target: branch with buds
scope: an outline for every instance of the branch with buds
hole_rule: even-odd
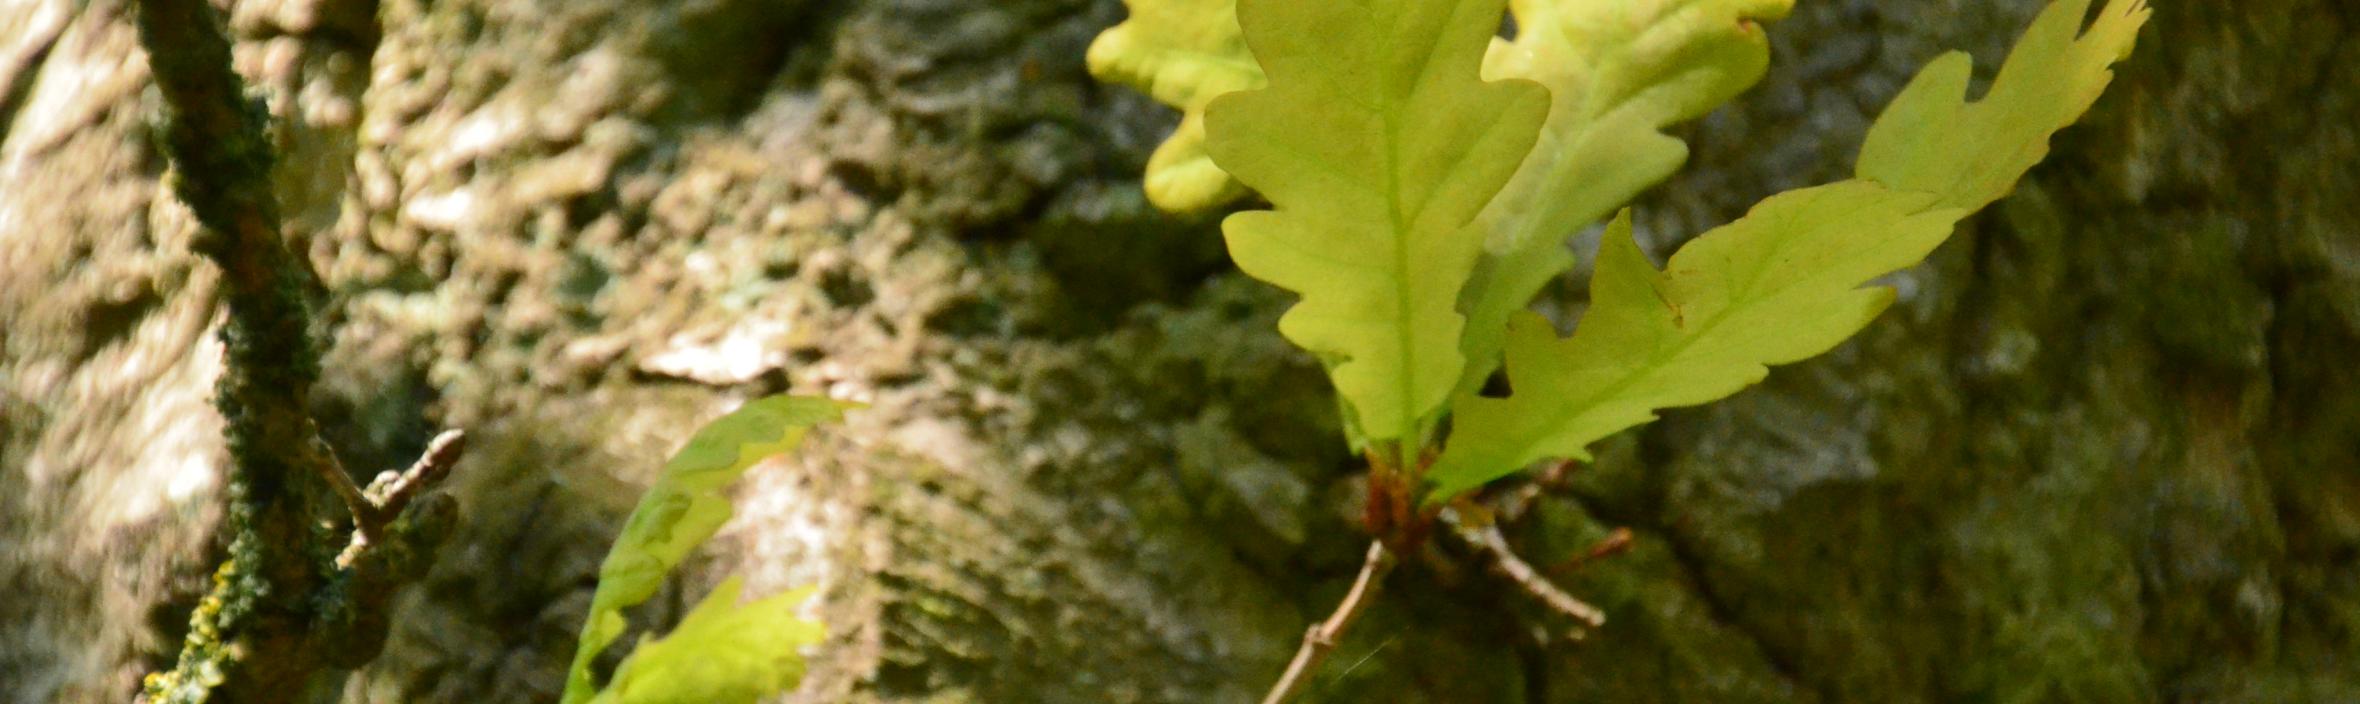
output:
[[[189,635],[173,669],[148,676],[142,699],[154,702],[283,701],[376,657],[385,639],[392,597],[422,575],[454,519],[456,503],[446,495],[429,494],[459,458],[462,436],[455,431],[438,436],[414,467],[357,487],[319,431],[307,398],[318,376],[320,353],[312,313],[302,293],[311,273],[283,240],[279,203],[270,181],[275,149],[266,134],[267,115],[231,68],[231,50],[219,12],[205,0],[142,0],[137,3],[137,27],[165,108],[161,142],[173,168],[172,189],[202,225],[194,249],[221,269],[227,321],[221,333],[227,361],[215,395],[231,456],[228,560],[216,573],[214,587],[194,611]],[[316,530],[322,523],[351,526],[348,537]]]

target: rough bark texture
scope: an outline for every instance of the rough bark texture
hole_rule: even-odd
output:
[[[1209,221],[1175,222],[1144,206],[1134,174],[1172,115],[1080,71],[1085,42],[1122,13],[1113,0],[387,1],[373,69],[329,4],[290,0],[239,6],[240,64],[283,120],[282,198],[320,276],[332,343],[318,400],[355,472],[404,463],[438,426],[470,427],[477,439],[457,477],[468,521],[403,609],[387,655],[355,677],[349,701],[543,701],[553,697],[605,543],[663,455],[732,400],[786,388],[868,397],[875,406],[747,483],[740,516],[686,595],[738,570],[760,591],[819,581],[834,633],[799,701],[1242,702],[1264,687],[1357,568],[1349,470],[1317,370],[1271,330],[1284,297],[1227,269]],[[1639,529],[1636,550],[1566,580],[1612,619],[1580,645],[1544,638],[1565,626],[1472,566],[1453,572],[1415,558],[1335,656],[1317,694],[1339,701],[2343,701],[2360,695],[2360,249],[2359,15],[2338,0],[2244,2],[2166,2],[2113,90],[2025,184],[1899,284],[1903,301],[1860,340],[1738,397],[1612,441],[1574,489],[1510,532],[1540,564],[1570,553],[1616,524]],[[118,701],[165,646],[204,573],[223,457],[205,391],[218,371],[213,280],[188,254],[189,216],[159,196],[144,77],[120,3],[32,0],[0,9],[0,586],[0,701]],[[1762,87],[1693,128],[1694,168],[1639,204],[1643,234],[1658,254],[1770,192],[1840,176],[1875,109],[1942,47],[1968,48],[1990,67],[2039,2],[1810,0],[1772,30],[1775,64]],[[1576,318],[1583,281],[1571,280],[1560,312]]]

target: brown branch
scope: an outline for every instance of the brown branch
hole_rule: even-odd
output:
[[[1334,649],[1342,635],[1373,601],[1383,579],[1394,565],[1394,559],[1382,542],[1372,541],[1361,569],[1354,583],[1342,601],[1328,618],[1308,628],[1301,646],[1285,671],[1263,700],[1261,704],[1282,704],[1298,693],[1308,681],[1309,677]]]
[[[1576,571],[1590,563],[1609,558],[1626,552],[1634,546],[1635,534],[1628,527],[1618,527],[1609,532],[1608,536],[1592,544],[1590,548],[1546,569],[1546,573],[1552,575],[1564,575]]]
[[[1565,487],[1573,474],[1579,467],[1578,461],[1566,459],[1553,462],[1530,478],[1502,500],[1496,514],[1511,522],[1523,515],[1545,495]]]
[[[386,520],[353,481],[341,462],[319,433],[315,423],[311,423],[305,445],[305,464],[327,484],[351,516],[357,533],[363,542],[370,543],[380,542]]]
[[[1461,520],[1455,511],[1446,511],[1442,516],[1456,534],[1470,545],[1490,558],[1496,571],[1552,610],[1583,623],[1585,628],[1594,629],[1605,624],[1605,614],[1592,605],[1562,590],[1515,553],[1496,524],[1487,522],[1477,525]],[[1582,637],[1583,631],[1577,628],[1572,634],[1575,639]]]
[[[439,483],[448,473],[465,447],[465,433],[454,429],[445,431],[431,440],[419,459],[406,471],[399,473],[388,472],[380,474],[369,486],[365,495],[382,511],[389,515],[399,514],[420,492]]]
[[[465,446],[465,433],[453,428],[437,435],[409,469],[399,472],[389,470],[379,474],[365,490],[354,490],[347,502],[356,517],[356,529],[352,540],[336,562],[339,567],[349,567],[363,550],[380,542],[389,524],[405,515],[405,511],[418,496],[438,485],[456,463]]]

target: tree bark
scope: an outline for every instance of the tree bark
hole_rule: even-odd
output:
[[[239,4],[240,70],[268,90],[283,125],[280,195],[319,277],[329,351],[314,401],[349,466],[365,474],[407,462],[438,427],[469,427],[473,446],[454,480],[469,519],[400,611],[385,656],[354,678],[348,700],[528,702],[554,697],[605,545],[664,455],[732,401],[780,390],[838,393],[874,404],[743,486],[739,519],[674,599],[635,617],[658,628],[725,573],[745,573],[756,592],[822,583],[831,635],[797,701],[1251,702],[1277,677],[1310,624],[1338,602],[1360,564],[1351,471],[1318,370],[1272,330],[1286,297],[1229,269],[1212,220],[1175,220],[1146,207],[1135,174],[1173,115],[1082,73],[1083,47],[1123,12],[1114,0],[699,0],[691,3],[386,0],[374,51],[340,32],[332,2]],[[2108,96],[2013,196],[1972,221],[1929,264],[1896,277],[1902,301],[1859,340],[1735,398],[1620,437],[1506,533],[1539,566],[1577,554],[1617,525],[1637,531],[1630,553],[1556,578],[1609,617],[1581,643],[1550,637],[1571,625],[1466,554],[1409,555],[1302,701],[2327,701],[2360,698],[2360,370],[2346,360],[2360,344],[2360,76],[2360,17],[2333,0],[2165,2]],[[189,262],[189,217],[161,203],[129,22],[120,4],[46,0],[0,12],[0,585],[33,598],[0,600],[0,700],[120,701],[145,658],[168,656],[170,606],[201,588],[223,461],[204,391],[215,373],[213,277]],[[1987,73],[2041,2],[1807,0],[1770,30],[1774,63],[1762,86],[1690,129],[1692,168],[1636,205],[1643,239],[1657,255],[1771,192],[1841,177],[1874,111],[1942,48],[1968,48]],[[1585,282],[1575,276],[1546,308],[1574,321]]]

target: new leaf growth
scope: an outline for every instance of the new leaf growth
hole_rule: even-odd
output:
[[[2005,195],[2046,153],[2048,139],[2095,103],[2150,13],[2143,0],[2110,0],[2084,30],[2090,0],[2058,0],[2037,16],[1981,100],[1965,100],[1972,60],[1953,52],[1921,71],[1871,128],[1853,179],[1769,197],[1739,220],[1696,237],[1658,271],[1637,248],[1625,217],[1609,228],[1593,273],[1590,307],[1569,339],[1524,308],[1541,287],[1572,266],[1563,240],[1670,174],[1686,158],[1686,146],[1660,130],[1709,111],[1758,80],[1768,59],[1758,23],[1784,17],[1792,0],[1515,1],[1513,39],[1494,38],[1503,10],[1497,0],[1322,2],[1223,0],[1128,0],[1134,15],[1091,47],[1091,66],[1101,77],[1128,82],[1188,112],[1180,129],[1150,163],[1149,193],[1166,208],[1197,209],[1232,201],[1231,177],[1267,197],[1273,209],[1234,214],[1224,225],[1233,258],[1245,272],[1303,295],[1280,332],[1324,361],[1360,447],[1427,482],[1427,502],[1441,502],[1548,458],[1587,459],[1590,443],[1655,418],[1658,409],[1707,403],[1762,380],[1769,367],[1821,354],[1857,332],[1893,301],[1893,291],[1867,283],[1923,260],[1964,217]],[[1478,393],[1504,362],[1510,396],[1492,399]],[[1201,144],[1218,170],[1193,159]],[[1238,62],[1242,46],[1257,64]]]

